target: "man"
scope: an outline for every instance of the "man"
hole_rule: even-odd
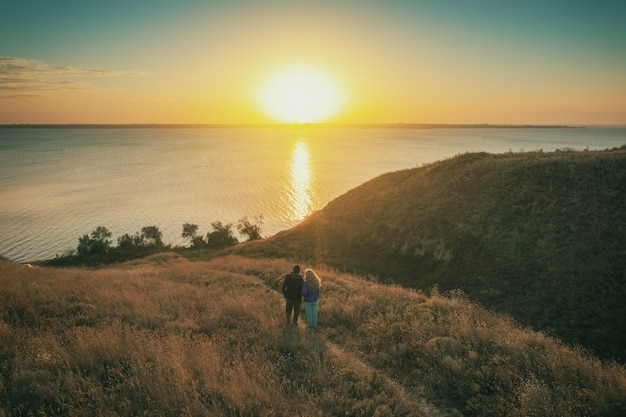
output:
[[[285,277],[282,287],[282,291],[285,297],[286,303],[286,321],[288,325],[292,321],[291,316],[293,310],[293,324],[297,326],[298,319],[300,314],[301,300],[301,293],[303,282],[303,277],[299,273],[301,269],[299,265],[295,265],[292,272]]]

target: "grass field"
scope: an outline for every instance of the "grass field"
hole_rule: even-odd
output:
[[[35,268],[0,260],[0,415],[127,416],[565,416],[623,416],[626,412],[626,369],[615,362],[603,361],[542,334],[520,326],[507,316],[493,314],[468,300],[460,291],[441,294],[434,288],[425,293],[313,265],[323,280],[318,332],[285,326],[282,300],[278,292],[282,278],[294,264],[284,259],[254,259],[237,256],[219,257],[209,261],[189,261],[174,253],[163,253],[141,260],[94,269]]]

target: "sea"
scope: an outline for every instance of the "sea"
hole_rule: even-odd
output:
[[[121,235],[138,233],[144,226],[157,226],[162,233],[164,242],[173,246],[189,245],[182,236],[183,223],[199,225],[199,233],[205,235],[213,230],[213,223],[232,224],[233,233],[241,240],[236,226],[243,217],[261,226],[262,236],[267,237],[292,227],[339,196],[371,179],[387,172],[416,167],[470,152],[577,151],[610,149],[626,145],[626,127],[454,127],[432,128],[372,127],[200,127],[82,126],[50,127],[0,126],[0,256],[19,262],[32,262],[65,255],[76,249],[80,237],[103,225],[111,232],[114,246]]]

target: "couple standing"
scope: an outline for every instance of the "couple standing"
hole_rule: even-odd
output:
[[[308,329],[317,329],[317,318],[318,306],[321,282],[317,274],[311,269],[305,270],[304,279],[300,272],[300,266],[296,265],[291,273],[285,277],[282,287],[282,291],[286,300],[286,319],[289,324],[292,320],[292,310],[293,312],[293,324],[296,325],[299,317],[302,297],[304,297],[305,311]]]

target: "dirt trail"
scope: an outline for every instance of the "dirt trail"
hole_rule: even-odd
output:
[[[324,339],[324,344],[327,352],[333,359],[337,363],[345,364],[345,366],[362,374],[370,374],[375,373],[380,377],[384,378],[385,382],[392,387],[401,400],[413,404],[422,411],[426,416],[439,417],[447,415],[436,407],[427,403],[425,399],[412,392],[406,390],[404,386],[400,384],[384,372],[361,360],[355,355],[347,351],[340,346],[327,340],[326,335],[323,329],[316,329]],[[285,302],[283,295],[279,292],[269,286],[262,278],[252,275],[248,275],[260,283],[274,294],[281,307],[281,312],[284,312]],[[304,332],[309,331],[306,326],[306,320],[302,316],[298,323],[298,332]]]

